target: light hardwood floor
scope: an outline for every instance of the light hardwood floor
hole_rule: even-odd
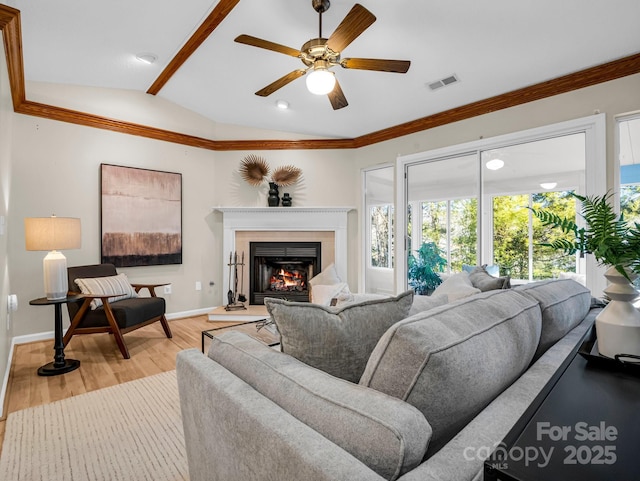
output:
[[[201,349],[201,334],[203,330],[232,325],[234,322],[210,322],[205,315],[169,321],[174,338],[166,338],[159,322],[123,335],[131,356],[128,360],[123,359],[111,335],[105,334],[77,335],[73,337],[65,350],[65,357],[82,361],[80,367],[72,372],[57,376],[43,377],[36,374],[37,368],[53,360],[53,340],[29,343],[16,346],[11,366],[5,403],[5,416],[9,413],[30,407],[51,402],[125,382],[175,369],[176,354],[182,350],[190,348]],[[0,450],[5,430],[5,418],[0,423]]]

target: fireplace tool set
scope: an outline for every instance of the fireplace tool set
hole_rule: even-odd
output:
[[[241,255],[240,263],[238,260],[238,253],[230,252],[229,269],[229,289],[227,295],[228,304],[224,307],[226,311],[247,309],[244,303],[247,299],[243,293],[244,275],[244,250]],[[238,292],[238,265],[241,269],[240,276],[240,292]]]

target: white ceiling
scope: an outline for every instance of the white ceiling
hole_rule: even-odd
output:
[[[315,96],[306,90],[304,78],[297,79],[265,99],[253,93],[303,64],[296,58],[233,42],[238,34],[248,34],[298,49],[308,40],[317,36],[318,17],[309,0],[241,0],[231,13],[160,91],[159,96],[218,122],[320,136],[352,138],[363,135],[640,52],[640,0],[494,0],[485,3],[474,0],[359,0],[378,20],[342,52],[344,57],[380,58],[410,60],[412,66],[407,74],[338,69],[336,73],[350,106],[334,112],[327,98]],[[25,76],[28,81],[47,82],[146,91],[218,2],[207,0],[180,2],[165,0],[112,0],[108,1],[54,0],[13,0],[6,2],[21,11]],[[323,34],[327,38],[353,5],[354,0],[332,0],[330,9],[323,17]],[[427,84],[456,73],[460,82],[433,92]],[[151,66],[135,60],[135,53],[153,52],[159,60]],[[288,111],[277,110],[275,102],[281,98],[291,105]]]

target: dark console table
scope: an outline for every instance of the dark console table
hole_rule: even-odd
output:
[[[640,377],[635,371],[611,368],[574,354],[545,389],[485,463],[485,481],[558,481],[573,480],[588,481],[635,480],[640,479]]]

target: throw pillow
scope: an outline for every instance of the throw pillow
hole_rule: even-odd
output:
[[[348,285],[345,283],[337,283],[339,284],[327,285],[315,285],[313,288],[312,303],[329,306],[334,298],[339,302],[348,302],[352,300],[353,296],[350,291]]]
[[[473,286],[484,292],[486,291],[498,289],[507,289],[511,287],[510,282],[510,276],[502,277],[494,277],[488,273],[485,266],[478,266],[469,274],[469,278]]]
[[[281,350],[307,364],[340,378],[357,383],[365,368],[368,359],[378,341],[391,325],[407,317],[413,301],[413,291],[406,291],[398,296],[362,302],[333,308],[310,303],[288,301],[267,297],[264,302],[281,336]]]
[[[499,277],[499,266],[497,265],[490,265],[484,264],[483,266],[488,273],[492,276],[497,277]],[[462,264],[462,270],[471,273],[477,266],[473,265]]]
[[[468,273],[464,272],[459,272],[461,273],[452,274],[436,288],[432,295],[432,296],[447,295],[449,302],[471,296],[472,295],[481,292],[481,291],[473,286],[470,281]]]
[[[586,275],[584,274],[579,274],[571,272],[560,272],[558,278],[561,279],[571,279],[579,283],[584,286],[586,286]]]
[[[108,302],[114,302],[118,300],[137,297],[137,294],[129,282],[126,274],[119,274],[114,276],[90,278],[79,278],[74,281],[78,286],[83,294],[92,295],[105,295],[114,296],[108,298]],[[91,303],[91,309],[94,310],[103,305],[102,299],[93,299]]]
[[[323,270],[318,274],[309,280],[308,283],[312,286],[312,290],[316,285],[331,285],[338,284],[342,282],[338,275],[334,264],[332,263]]]

